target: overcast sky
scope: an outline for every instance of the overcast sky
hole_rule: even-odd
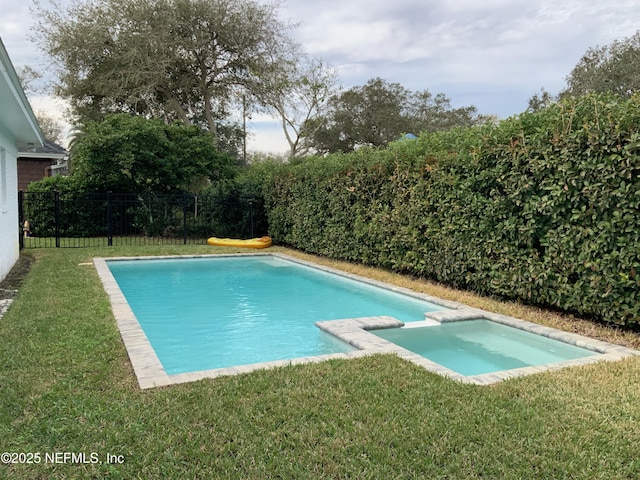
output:
[[[640,3],[636,0],[457,0],[291,0],[282,3],[281,18],[300,24],[293,32],[308,54],[322,59],[338,70],[341,85],[346,88],[365,84],[370,78],[379,77],[415,91],[424,90],[446,94],[455,106],[475,105],[481,114],[496,114],[500,119],[525,111],[529,98],[543,87],[555,95],[564,87],[566,77],[589,47],[610,44],[613,40],[631,36],[640,28]],[[43,61],[36,47],[27,37],[34,20],[30,10],[31,1],[0,0],[0,35],[16,69],[26,65],[42,69]],[[264,122],[255,114],[249,125],[253,132],[248,149],[284,153],[286,143],[277,123]],[[48,98],[31,98],[34,110],[56,108]]]

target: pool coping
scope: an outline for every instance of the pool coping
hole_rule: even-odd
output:
[[[378,354],[394,354],[427,370],[460,382],[485,385],[520,376],[579,365],[583,365],[606,361],[614,361],[633,356],[640,356],[640,352],[621,346],[562,331],[516,318],[471,307],[460,303],[442,299],[408,289],[310,262],[277,252],[184,255],[123,257],[94,257],[93,263],[109,298],[116,323],[141,389],[171,385],[249,372],[260,369],[325,361],[331,359],[349,359]],[[275,257],[387,289],[442,306],[451,310],[426,312],[424,322],[410,322],[407,328],[442,322],[461,321],[473,319],[486,319],[591,350],[600,354],[578,359],[532,367],[526,367],[479,375],[465,376],[377,336],[371,330],[402,327],[406,324],[392,317],[380,316],[322,321],[316,322],[317,327],[358,349],[354,351],[236,366],[169,375],[165,370],[107,265],[107,261],[136,260],[153,260],[191,258],[253,257],[260,256]]]

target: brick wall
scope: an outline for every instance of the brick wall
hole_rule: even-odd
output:
[[[27,159],[21,158],[17,160],[18,176],[18,190],[26,191],[30,183],[36,181],[40,180],[50,175],[50,170],[48,170],[52,163],[51,159],[33,159],[31,158]]]

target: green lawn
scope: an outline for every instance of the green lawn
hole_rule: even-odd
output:
[[[296,366],[143,391],[138,388],[103,288],[92,265],[80,265],[95,256],[206,253],[229,251],[205,246],[162,246],[31,250],[37,259],[10,309],[0,322],[0,452],[40,453],[40,463],[0,465],[0,478],[181,478],[383,478],[525,478],[628,479],[640,477],[640,358],[564,370],[515,379],[487,387],[460,384],[432,374],[393,356],[383,355],[354,360]],[[522,316],[538,317],[540,311],[504,304],[506,309],[522,309]],[[84,453],[86,464],[62,455]],[[637,344],[638,335],[624,334],[626,344]],[[115,460],[124,463],[106,463],[108,453]]]

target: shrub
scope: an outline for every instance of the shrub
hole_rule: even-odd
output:
[[[640,97],[625,100],[611,96],[593,95],[556,104],[538,113],[526,113],[502,122],[498,125],[421,135],[416,142],[398,141],[385,150],[363,149],[355,153],[316,158],[281,168],[264,187],[269,229],[275,241],[318,254],[380,266],[427,277],[454,286],[511,299],[555,307],[620,325],[637,326],[640,315],[640,242],[636,241],[640,225],[640,156]]]
[[[233,177],[237,171],[236,161],[216,149],[213,136],[196,126],[188,126],[178,122],[166,125],[161,119],[146,119],[142,117],[123,114],[113,114],[100,123],[89,123],[75,150],[71,174],[85,191],[124,193],[151,193],[166,194],[187,191],[194,180],[205,177],[213,181]]]

